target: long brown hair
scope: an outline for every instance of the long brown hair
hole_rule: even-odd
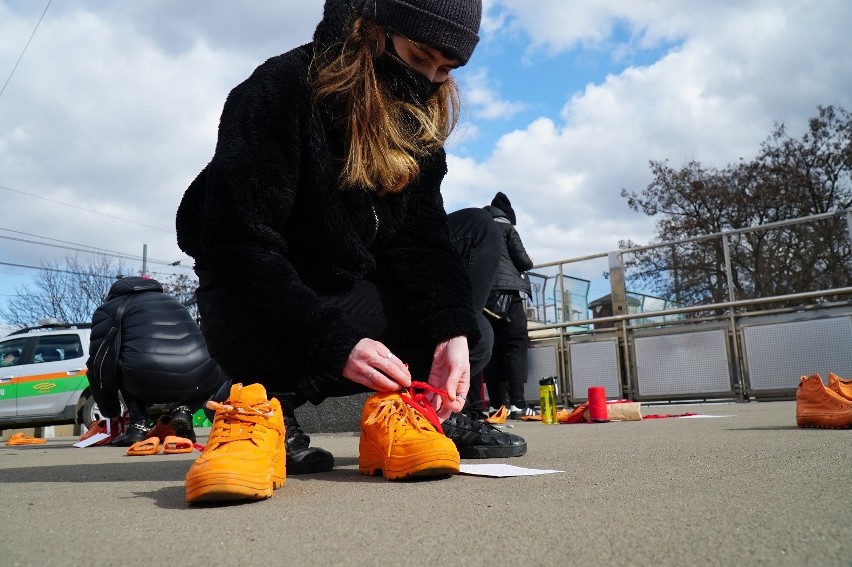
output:
[[[314,59],[311,80],[316,106],[331,109],[335,120],[339,120],[344,128],[346,137],[344,161],[340,182],[343,189],[360,186],[381,194],[399,192],[416,179],[420,171],[417,159],[438,149],[442,146],[458,121],[459,93],[457,84],[449,77],[424,107],[401,102],[388,90],[377,76],[374,68],[375,42],[371,40],[367,26],[363,18],[356,18],[338,54],[317,53]]]

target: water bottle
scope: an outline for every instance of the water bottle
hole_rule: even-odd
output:
[[[557,423],[556,390],[556,377],[549,377],[539,380],[540,388],[539,387],[542,423],[547,424],[553,424]]]

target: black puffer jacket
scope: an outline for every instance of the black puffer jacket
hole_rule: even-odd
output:
[[[155,280],[138,277],[129,277],[117,281],[110,289],[107,299],[93,314],[90,349],[87,365],[91,391],[102,413],[108,417],[117,417],[120,412],[118,393],[122,391],[143,402],[163,404],[181,403],[189,400],[212,396],[226,378],[216,362],[210,358],[204,339],[197,324],[187,310],[177,299],[163,292],[162,285]],[[117,313],[122,306],[120,352],[116,363],[113,338],[109,332],[117,323]]]
[[[516,290],[531,295],[531,287],[529,281],[523,277],[522,273],[532,268],[533,264],[524,247],[521,238],[509,219],[508,214],[494,205],[488,205],[483,208],[491,214],[495,221],[501,229],[505,246],[502,248],[501,257],[491,290]]]
[[[279,341],[277,356],[295,382],[338,381],[350,351],[367,333],[350,322],[340,309],[321,298],[350,290],[354,283],[379,272],[399,290],[426,339],[435,343],[464,334],[474,344],[479,338],[469,278],[451,246],[440,186],[447,169],[443,149],[421,160],[421,176],[402,192],[382,197],[363,189],[339,189],[340,161],[331,158],[336,148],[342,147],[342,133],[329,126],[327,114],[313,109],[307,77],[315,49],[321,53],[338,40],[343,18],[331,8],[349,6],[348,2],[326,2],[326,18],[316,30],[314,42],[268,60],[229,94],[221,118],[214,158],[188,188],[177,214],[178,246],[195,259],[203,284],[198,293],[212,309],[201,316],[211,355],[248,332],[261,332]]]

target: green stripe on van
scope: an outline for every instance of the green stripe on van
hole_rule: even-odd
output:
[[[47,380],[21,383],[17,384],[17,398],[32,397],[53,394],[81,391],[88,387],[88,381],[85,372],[75,375]],[[54,387],[44,387],[52,384]]]

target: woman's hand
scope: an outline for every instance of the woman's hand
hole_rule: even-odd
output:
[[[470,385],[470,367],[468,343],[466,336],[458,336],[438,344],[433,355],[433,361],[428,380],[430,385],[447,391],[449,399],[445,400],[438,396],[432,398],[432,403],[442,421],[448,418],[451,413],[458,412],[463,408]]]
[[[365,337],[359,341],[351,351],[342,373],[344,377],[375,391],[386,392],[397,391],[411,386],[411,376],[407,368],[402,361],[391,353],[389,348],[377,341]]]

